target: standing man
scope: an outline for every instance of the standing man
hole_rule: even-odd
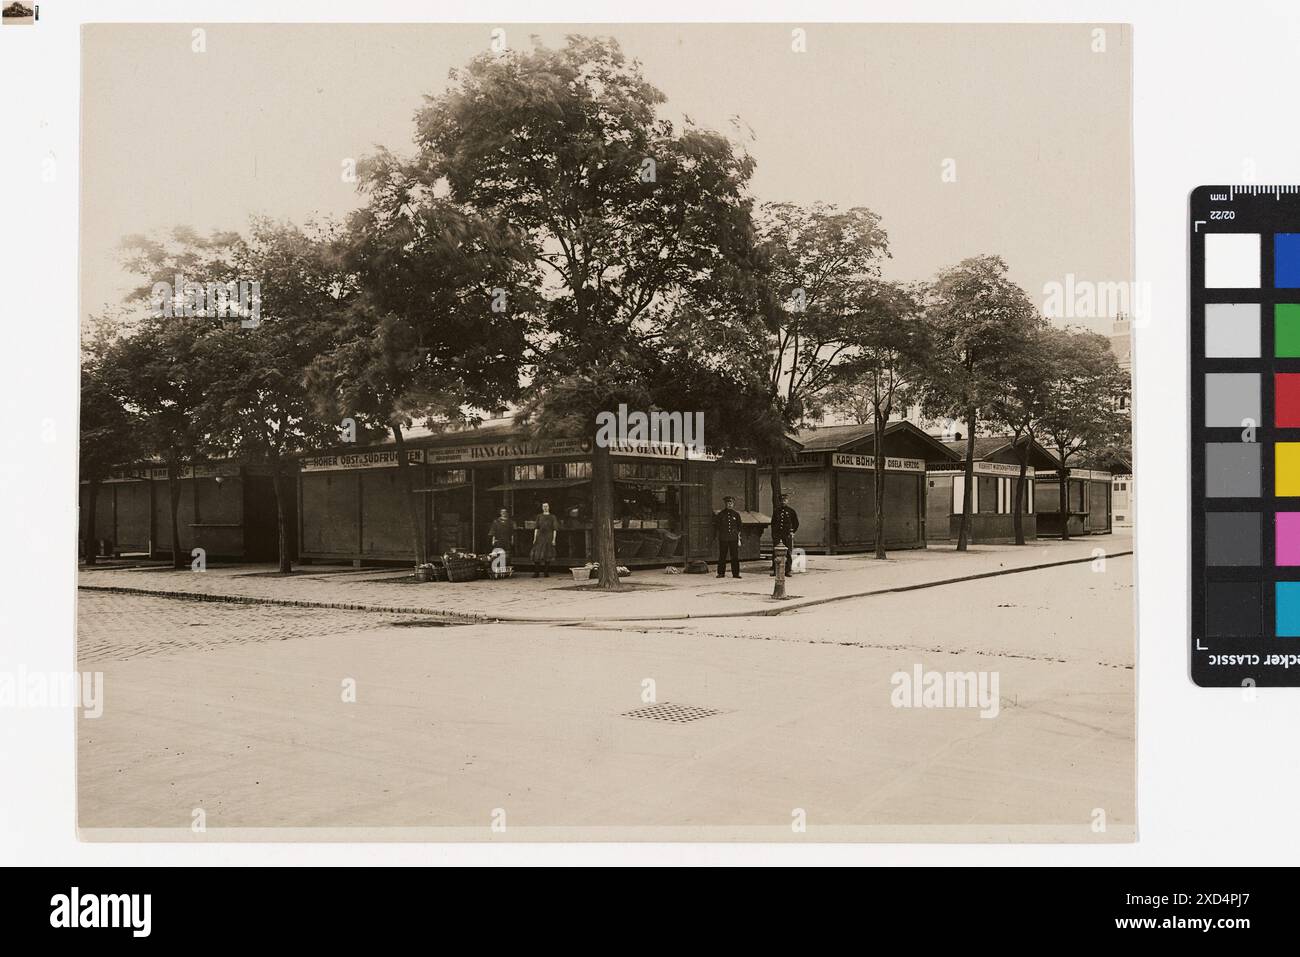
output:
[[[489,532],[489,540],[493,550],[499,548],[509,555],[513,547],[513,526],[509,517],[509,511],[505,508],[500,508],[498,517],[492,522]]]
[[[740,514],[734,508],[734,496],[724,496],[722,509],[715,515],[714,526],[719,546],[719,555],[717,573],[718,578],[725,578],[725,566],[729,554],[733,578],[741,578],[739,567],[739,549],[742,524]]]
[[[789,505],[790,495],[783,491],[780,495],[780,504],[775,510],[771,525],[773,544],[773,557],[770,578],[776,575],[776,545],[780,543],[786,545],[785,576],[789,577],[792,573],[793,534],[798,530],[799,522],[797,512]]]

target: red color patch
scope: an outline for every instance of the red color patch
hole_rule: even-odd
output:
[[[1292,373],[1278,373],[1274,375],[1275,383],[1275,426],[1281,428],[1300,428],[1300,374]]]

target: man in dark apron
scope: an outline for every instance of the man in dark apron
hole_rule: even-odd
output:
[[[500,548],[509,555],[513,549],[513,525],[509,517],[508,509],[501,508],[498,516],[492,523],[489,530],[489,539],[492,550]]]

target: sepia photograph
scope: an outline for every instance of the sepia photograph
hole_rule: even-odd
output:
[[[1132,336],[1152,307],[1134,272],[1133,34],[1126,24],[607,23],[198,24],[99,23],[81,26],[78,487],[47,488],[50,500],[76,500],[76,814],[82,841],[1135,842],[1137,835]]]

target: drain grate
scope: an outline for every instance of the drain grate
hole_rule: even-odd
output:
[[[678,723],[687,723],[722,714],[724,711],[697,706],[664,702],[650,705],[623,713],[622,716],[636,719]]]

